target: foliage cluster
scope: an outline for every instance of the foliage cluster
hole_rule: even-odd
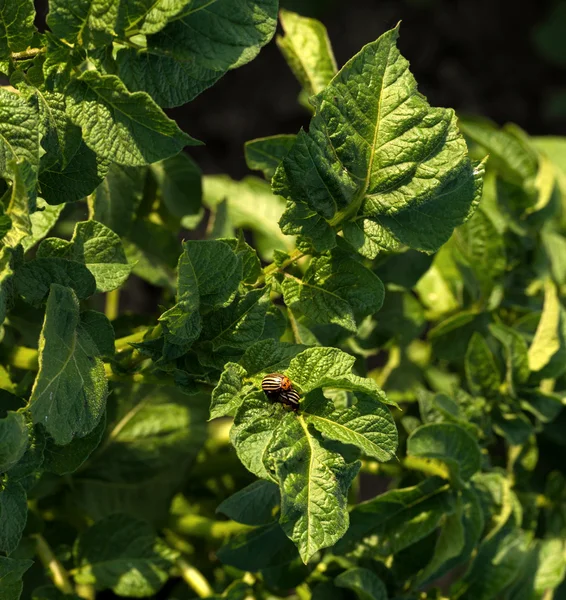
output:
[[[396,599],[533,600],[566,597],[566,482],[564,478],[566,363],[566,145],[561,138],[531,138],[512,124],[502,127],[427,104],[397,46],[398,27],[384,33],[338,70],[323,24],[280,9],[276,0],[49,0],[48,32],[34,30],[34,0],[0,0],[0,69],[10,81],[0,91],[0,599],[63,600],[117,597],[196,598]],[[264,174],[235,181],[224,175],[204,175],[182,148],[200,143],[181,130],[162,109],[187,103],[229,71],[248,63],[274,35],[278,21],[283,29],[276,42],[302,87],[299,100],[312,115],[308,130],[249,141],[244,149],[249,168]],[[270,401],[260,388],[264,374],[285,373],[302,397],[298,414]],[[120,311],[120,300],[144,280],[158,297],[154,315]]]

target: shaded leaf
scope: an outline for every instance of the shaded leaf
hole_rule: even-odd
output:
[[[388,596],[386,588],[381,579],[373,572],[365,568],[358,567],[349,569],[335,578],[334,582],[336,586],[348,588],[352,590],[360,600],[387,600]]]
[[[252,483],[234,494],[225,500],[217,507],[216,512],[224,514],[229,518],[241,523],[249,525],[265,525],[271,523],[274,519],[274,512],[280,501],[280,495],[278,487],[274,483],[264,480],[260,480]]]

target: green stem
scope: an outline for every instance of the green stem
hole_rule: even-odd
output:
[[[208,539],[206,540],[221,542],[227,538],[237,533],[248,531],[254,527],[241,524],[234,521],[218,521],[202,516],[194,514],[189,514],[178,517],[172,524],[173,530],[184,535]]]
[[[106,317],[111,321],[115,320],[119,316],[119,312],[120,290],[116,289],[111,291],[106,294],[105,313]]]
[[[206,598],[213,595],[214,591],[206,579],[201,572],[182,558],[177,558],[176,564],[180,571],[182,578],[197,595],[201,598]]]
[[[76,595],[80,598],[87,600],[95,600],[96,596],[96,591],[93,585],[87,584],[76,584]]]
[[[286,260],[279,266],[274,263],[272,263],[263,269],[263,274],[260,278],[260,282],[265,281],[269,276],[278,271],[281,271],[294,262],[306,255],[303,252],[295,248],[290,254],[288,259]]]
[[[295,588],[296,595],[298,596],[299,600],[310,600],[312,596],[310,589],[306,583],[303,583]]]
[[[115,341],[115,347],[118,352],[129,348],[131,343],[137,343],[142,342],[149,329],[150,328],[146,328],[126,336],[119,338]]]
[[[56,557],[48,544],[41,534],[35,534],[36,544],[36,552],[41,562],[50,573],[51,578],[54,584],[59,590],[65,594],[73,594],[74,590],[67,571]]]

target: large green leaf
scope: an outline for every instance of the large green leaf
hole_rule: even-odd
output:
[[[373,398],[360,393],[356,394],[355,402],[346,408],[336,408],[333,403],[319,391],[311,394],[301,408],[305,422],[311,424],[328,438],[356,446],[366,455],[381,461],[386,461],[393,457],[398,444],[397,428],[388,408]]]
[[[2,440],[0,446],[0,473],[5,472],[18,462],[25,452],[28,445],[28,434],[23,413],[8,411],[5,417],[0,420],[0,440]]]
[[[287,564],[297,556],[297,550],[291,540],[286,536],[278,522],[255,528],[231,537],[226,544],[219,549],[217,555],[222,563],[244,570],[255,571]]]
[[[22,244],[24,251],[28,250],[45,237],[56,223],[64,207],[62,204],[55,206],[48,205],[42,198],[37,198],[37,211],[30,215],[31,229],[31,233],[22,239],[20,243]]]
[[[5,600],[19,600],[23,587],[22,577],[27,570],[33,565],[33,560],[15,559],[4,557],[0,557],[0,595]]]
[[[386,556],[398,552],[422,539],[433,531],[446,513],[450,511],[451,499],[445,482],[436,476],[426,479],[416,486],[389,491],[354,507],[350,513],[350,527],[346,535],[336,546],[336,551],[340,553],[347,552],[356,547],[359,543],[364,542],[371,545],[379,556]]]
[[[31,394],[29,406],[34,423],[41,423],[58,445],[69,443],[75,436],[83,437],[96,427],[104,411],[107,393],[107,382],[99,350],[86,331],[80,326],[79,311],[79,301],[72,289],[53,283],[47,302],[45,318],[39,342],[39,370]]]
[[[287,251],[293,249],[293,239],[284,234],[279,227],[278,222],[285,208],[285,204],[282,198],[273,195],[268,184],[260,179],[253,177],[247,177],[238,182],[222,175],[204,176],[203,181],[204,204],[213,209],[218,209],[218,205],[223,201],[227,200],[227,217],[230,227],[251,229],[254,235],[254,246],[264,260],[271,260],[275,249]]]
[[[116,56],[120,76],[131,91],[143,90],[149,93],[159,105],[169,107],[185,104],[220,79],[228,70],[244,65],[257,56],[260,50],[273,36],[277,22],[278,0],[197,0],[186,4],[185,8],[169,16],[170,22],[161,31],[157,32],[164,24],[162,11],[157,20],[149,15],[141,26],[142,33],[155,33],[147,37],[147,46],[142,49],[126,48],[120,50]],[[157,8],[173,10],[182,3],[162,1],[150,11],[154,17]],[[172,84],[163,85],[164,78]]]
[[[117,234],[123,236],[129,231],[143,197],[144,184],[147,170],[113,164],[110,167],[104,180],[96,190],[90,200],[90,217],[95,220],[104,224]]]
[[[273,522],[274,518],[274,509],[279,505],[280,499],[280,495],[278,487],[274,483],[264,480],[259,480],[240,490],[225,500],[217,507],[216,512],[219,512],[236,521],[242,523],[249,525],[266,525]]]
[[[318,550],[333,545],[348,530],[347,492],[360,466],[359,462],[347,464],[342,456],[329,450],[319,436],[314,434],[302,416],[297,417],[293,414],[287,414],[279,421],[269,445],[267,462],[273,470],[281,490],[281,509],[280,524],[287,536],[296,544],[302,559],[306,563]]]
[[[263,138],[259,138],[246,142],[244,147],[247,166],[253,170],[261,170],[266,178],[266,179],[271,180],[278,166],[294,144],[296,136],[293,135],[282,134]]]
[[[295,312],[302,314],[313,324],[324,324],[333,323],[353,332],[357,332],[357,320],[361,318],[377,312],[383,304],[384,288],[380,279],[362,264],[341,252],[335,250],[325,255],[313,258],[305,274],[301,279],[289,273],[283,273],[281,285],[286,305]]]
[[[0,492],[0,551],[4,552],[9,555],[15,550],[20,542],[26,524],[28,513],[26,491],[20,482],[9,479]]]
[[[388,596],[386,587],[382,581],[375,573],[368,569],[360,567],[349,569],[335,578],[334,582],[336,586],[347,588],[352,590],[360,600],[387,600]]]
[[[140,597],[154,595],[168,579],[168,572],[176,553],[159,539],[147,523],[124,514],[115,514],[97,522],[79,536],[74,551],[76,570],[75,579],[78,583],[95,586],[98,590],[111,589],[120,596]]]
[[[477,395],[483,395],[492,396],[498,393],[501,382],[501,376],[493,354],[490,349],[486,341],[479,332],[474,332],[469,343],[465,358],[465,365],[467,381],[471,392]]]
[[[464,593],[458,596],[464,600],[494,600],[500,597],[505,589],[520,573],[527,554],[528,534],[520,529],[513,529],[509,531],[503,531],[499,534],[484,541],[480,547],[471,568],[466,575],[463,581]]]
[[[35,10],[33,0],[0,0],[0,70],[8,75],[9,71],[9,66],[12,53],[23,51],[30,45],[34,32],[34,24]]]
[[[542,376],[557,377],[565,370],[566,346],[566,313],[559,299],[557,289],[554,283],[547,281],[545,285],[545,293],[543,309],[534,337],[528,351],[528,362],[531,370],[537,372]]]
[[[207,344],[211,344],[213,353],[224,347],[241,349],[243,351],[260,338],[264,328],[266,313],[269,303],[269,288],[253,290],[233,301],[229,306],[212,312],[208,317],[203,327],[201,339]]]
[[[16,289],[26,302],[37,306],[46,299],[50,292],[50,286],[54,284],[71,288],[80,300],[93,296],[96,290],[96,281],[86,266],[74,261],[57,257],[39,257],[31,261],[25,263],[17,268],[15,274]]]
[[[161,160],[178,153],[185,146],[199,143],[180,130],[174,121],[168,118],[145,92],[130,93],[116,75],[103,75],[93,70],[85,72],[71,82],[67,90],[67,113],[73,122],[82,129],[86,144],[100,156],[122,165],[139,166]]]
[[[21,159],[27,162],[35,170],[39,164],[40,149],[39,138],[40,131],[38,110],[35,102],[28,100],[22,95],[8,91],[3,87],[0,91],[0,173],[4,177],[8,171],[8,163],[13,160]]]
[[[162,525],[173,495],[186,479],[187,469],[192,463],[206,438],[206,398],[185,395],[177,388],[169,386],[124,385],[115,388],[108,409],[108,427],[101,443],[89,459],[73,477],[74,500],[96,520],[120,511]],[[48,454],[54,449],[48,445],[47,452],[48,466],[61,464]],[[69,464],[67,460],[63,465],[67,471]]]
[[[365,393],[379,402],[396,404],[388,399],[373,379],[365,378],[353,374],[352,371],[355,361],[354,357],[337,348],[320,347],[306,349],[291,360],[286,374],[304,395],[317,388],[333,388]]]
[[[453,230],[470,216],[480,197],[482,168],[472,166],[465,142],[457,130],[455,113],[447,109],[431,108],[416,88],[416,83],[408,68],[408,64],[396,48],[397,28],[384,34],[376,41],[367,45],[345,65],[324,90],[312,99],[316,112],[310,124],[309,133],[300,132],[293,147],[277,170],[273,180],[273,191],[289,200],[287,210],[281,221],[283,232],[308,234],[318,251],[335,246],[334,232],[352,220],[344,230],[344,236],[354,247],[372,258],[378,248],[367,248],[366,237],[377,240],[377,246],[390,246],[396,241],[420,250],[434,251],[447,241]]]
[[[42,146],[45,151],[40,160],[39,189],[42,196],[49,204],[55,205],[79,200],[90,194],[103,180],[109,166],[109,161],[99,156],[85,144],[80,128],[73,124],[65,112],[65,96],[58,92],[51,92],[47,90],[34,90],[44,131],[42,139]]]
[[[71,5],[65,0],[52,0],[49,6],[48,24],[53,34],[70,44],[76,43],[85,45],[89,43],[93,34],[98,34],[101,41],[111,41],[118,12],[119,4],[113,0],[78,0]]]
[[[285,10],[280,11],[280,22],[285,35],[277,37],[277,43],[286,60],[308,96],[321,92],[328,84],[337,72],[337,66],[326,30],[323,24],[316,20]]]
[[[200,335],[202,324],[200,313],[215,307],[225,306],[234,296],[242,277],[242,258],[236,255],[227,243],[212,240],[208,241],[185,241],[178,265],[177,292],[176,305],[161,315],[160,321],[165,332],[167,342],[178,349],[182,355]]]
[[[464,485],[474,473],[478,471],[481,465],[481,456],[480,449],[476,441],[465,429],[454,423],[431,423],[419,427],[412,433],[407,441],[407,454],[415,456],[436,459],[446,463],[451,473],[451,478],[460,485]]]

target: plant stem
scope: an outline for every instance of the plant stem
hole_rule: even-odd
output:
[[[106,317],[111,321],[115,320],[119,315],[119,310],[120,290],[116,289],[111,291],[106,294],[105,313]]]
[[[303,252],[295,248],[290,254],[288,259],[284,261],[279,267],[274,263],[272,263],[263,269],[263,274],[260,278],[260,282],[265,281],[267,277],[268,277],[277,271],[281,271],[294,262],[305,256]]]
[[[300,600],[310,600],[312,595],[310,590],[307,584],[303,583],[295,588],[296,595],[297,595]]]
[[[194,567],[182,558],[178,558],[175,563],[179,569],[183,579],[194,592],[201,598],[205,598],[210,596],[214,593],[209,583],[199,570]]]
[[[96,596],[96,591],[93,585],[87,584],[76,584],[76,595],[85,600],[95,600]]]
[[[202,516],[194,514],[188,514],[178,517],[172,524],[172,529],[177,532],[189,536],[204,538],[213,541],[223,541],[228,537],[235,534],[253,529],[251,526],[241,524],[234,521],[218,521]]]
[[[10,57],[14,60],[23,60],[33,58],[39,54],[46,52],[46,48],[30,48],[26,50],[19,52],[13,52]]]
[[[73,594],[74,590],[67,571],[56,557],[47,542],[41,534],[35,534],[36,544],[36,551],[38,556],[42,563],[50,573],[51,578],[54,584],[59,590],[65,594]]]

